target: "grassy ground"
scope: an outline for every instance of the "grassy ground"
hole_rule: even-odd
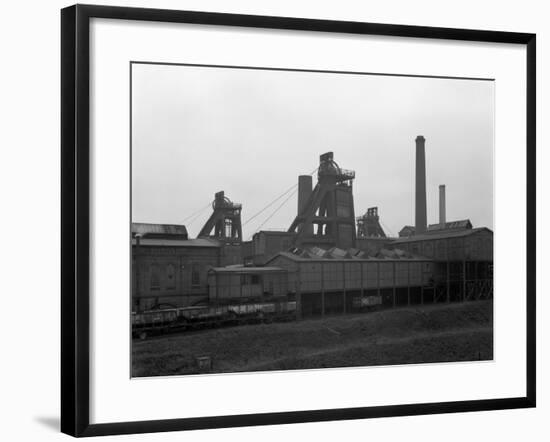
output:
[[[440,305],[402,308],[369,313],[308,320],[298,322],[251,325],[183,333],[133,342],[133,376],[177,375],[198,373],[196,358],[209,355],[212,359],[212,372],[231,372],[318,368],[480,360],[491,360],[493,356],[493,316],[492,301],[479,301],[462,304]]]

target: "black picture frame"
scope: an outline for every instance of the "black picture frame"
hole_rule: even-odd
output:
[[[76,5],[61,10],[61,287],[61,431],[72,436],[90,436],[247,426],[414,415],[535,407],[536,401],[536,293],[536,44],[536,34],[338,21],[186,11],[82,5]],[[527,129],[526,134],[527,156],[527,266],[526,291],[527,295],[526,396],[500,399],[480,400],[286,412],[94,424],[90,424],[89,402],[90,322],[90,258],[90,217],[89,78],[90,53],[89,48],[89,23],[91,18],[101,18],[182,23],[352,34],[458,40],[474,42],[493,42],[517,44],[526,46],[527,103]]]

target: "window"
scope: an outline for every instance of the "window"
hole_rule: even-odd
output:
[[[433,255],[433,244],[430,242],[425,242],[424,245],[423,250],[424,248],[423,253],[425,256],[432,257]]]
[[[168,265],[166,269],[167,282],[166,287],[168,289],[172,289],[172,290],[176,288],[176,281],[175,266],[172,264],[168,264]]]
[[[260,284],[260,277],[259,275],[241,274],[241,285],[256,285]]]
[[[160,283],[159,266],[156,264],[152,264],[150,268],[151,273],[150,276],[150,289],[153,290],[159,290],[160,288]]]
[[[224,221],[224,234],[223,236],[230,238],[232,237],[233,230],[232,225],[232,220],[228,218],[227,217]]]
[[[197,264],[193,264],[192,267],[192,271],[191,280],[192,286],[200,286],[200,266]]]

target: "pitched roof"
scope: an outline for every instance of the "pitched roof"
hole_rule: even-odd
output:
[[[417,255],[402,250],[396,249],[391,250],[383,249],[374,256],[370,256],[363,252],[357,253],[356,249],[351,249],[347,250],[346,257],[334,257],[329,252],[321,256],[321,255],[310,253],[302,249],[292,249],[295,251],[280,252],[267,261],[267,263],[273,262],[273,260],[280,256],[294,261],[305,262],[309,261],[312,262],[326,261],[331,262],[346,262],[355,261],[359,262],[364,261],[430,261],[432,259]],[[355,254],[351,251],[355,250]]]
[[[492,234],[493,232],[489,229],[485,227],[470,229],[454,230],[443,230],[438,232],[428,233],[421,234],[408,237],[399,238],[391,242],[392,245],[395,244],[423,241],[439,239],[462,237],[471,235],[486,231]]]
[[[244,266],[243,265],[239,266],[214,267],[209,270],[220,273],[236,273],[240,274],[263,273],[282,272],[286,272],[286,270],[279,267],[272,266],[258,267]]]
[[[275,230],[261,230],[254,233],[254,236],[258,234],[262,234],[277,236],[275,235],[290,236],[294,236],[297,234],[296,233],[283,230],[277,230],[273,229]]]
[[[145,237],[139,240],[140,246],[172,247],[205,247],[218,248],[222,245],[218,241],[210,239],[200,238],[188,240],[186,239],[176,239],[154,238],[149,238]],[[132,240],[132,245],[137,245],[137,241],[134,237]]]
[[[415,226],[407,225],[405,225],[401,230],[401,231],[406,229],[409,230],[415,230]]]
[[[447,222],[442,224],[441,223],[433,224],[428,225],[428,232],[445,230],[458,229],[471,229],[472,225],[469,219],[461,220]]]
[[[131,225],[132,236],[139,235],[144,236],[160,236],[167,237],[174,236],[183,237],[187,240],[188,234],[185,225],[169,224],[138,223],[133,222]]]

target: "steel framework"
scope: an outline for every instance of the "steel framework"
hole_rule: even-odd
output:
[[[242,204],[234,203],[224,195],[224,191],[220,191],[215,194],[215,198],[212,204],[213,212],[199,233],[198,237],[211,237],[223,240],[242,241],[242,231],[241,214]]]
[[[354,208],[353,201],[352,184],[356,172],[340,168],[333,158],[333,152],[328,152],[320,156],[320,164],[318,170],[318,181],[313,191],[287,231],[296,233],[295,245],[299,247],[310,245],[321,245],[331,247],[335,246],[344,249],[354,247],[356,238]]]

